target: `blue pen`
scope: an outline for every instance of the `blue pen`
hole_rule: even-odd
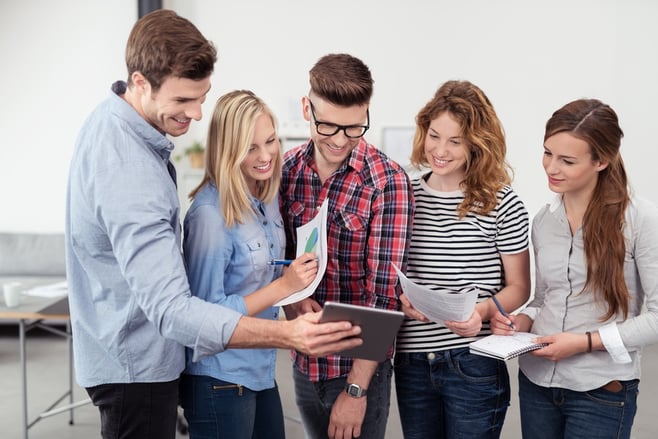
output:
[[[289,266],[293,261],[294,260],[288,259],[273,259],[268,262],[269,265],[280,265]],[[313,259],[317,262],[320,260],[317,257]],[[306,261],[310,263],[310,260]]]
[[[496,306],[500,312],[503,316],[509,319],[509,317],[498,300],[495,296],[496,295],[492,295],[491,297]],[[511,323],[510,322],[509,327],[514,330],[515,328],[513,323]]]

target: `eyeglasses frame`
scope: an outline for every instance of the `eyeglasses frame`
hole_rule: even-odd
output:
[[[314,106],[312,102],[309,97],[308,101],[309,101],[311,113],[316,130],[318,134],[326,137],[330,137],[335,135],[342,130],[345,136],[348,138],[354,139],[363,137],[370,127],[369,122],[370,124],[369,107],[367,110],[367,121],[366,125],[339,125],[334,123],[319,121],[316,117],[314,110]],[[320,125],[324,125],[331,126],[335,127],[335,131],[331,134],[326,134],[319,131],[318,129]],[[360,128],[364,131],[358,136],[352,136],[347,133],[347,129],[352,128]]]

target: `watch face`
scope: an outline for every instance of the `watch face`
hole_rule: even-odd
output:
[[[364,396],[366,392],[359,386],[355,384],[348,384],[346,388],[347,393],[351,396],[354,397],[360,397]]]

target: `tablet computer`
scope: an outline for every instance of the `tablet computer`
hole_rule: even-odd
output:
[[[398,331],[404,317],[404,313],[400,311],[393,311],[335,302],[325,302],[320,322],[349,321],[353,324],[360,326],[362,331],[360,336],[363,340],[363,344],[354,348],[339,353],[339,354],[356,358],[372,360],[380,362],[386,359],[386,353],[393,344]]]

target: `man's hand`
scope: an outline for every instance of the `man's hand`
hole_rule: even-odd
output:
[[[294,348],[299,351],[309,355],[319,357],[345,350],[361,345],[363,342],[359,336],[362,329],[358,326],[352,326],[350,322],[337,322],[319,323],[321,312],[314,313],[306,313],[289,322],[292,328],[288,335]]]
[[[350,439],[361,436],[361,427],[365,416],[367,405],[367,397],[355,398],[350,396],[345,392],[341,392],[336,399],[332,407],[328,431],[328,437],[332,439]]]
[[[292,320],[306,313],[322,311],[322,308],[318,302],[311,298],[307,298],[298,302],[287,305],[283,307],[285,315],[288,320]]]

